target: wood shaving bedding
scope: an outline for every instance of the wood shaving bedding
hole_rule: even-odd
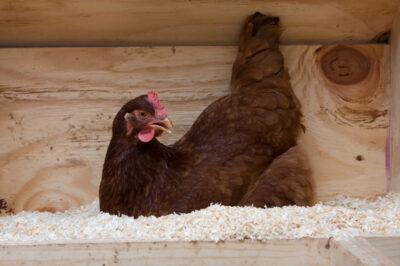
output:
[[[0,217],[0,242],[15,241],[32,241],[39,242],[43,241],[81,239],[128,239],[132,241],[215,241],[253,239],[259,240],[276,239],[290,239],[306,237],[331,237],[339,238],[355,236],[400,235],[400,194],[389,194],[374,200],[365,200],[340,197],[331,202],[319,203],[312,207],[301,207],[291,206],[279,208],[230,207],[218,205],[212,205],[205,209],[186,214],[174,214],[161,217],[140,217],[136,219],[124,216],[120,217],[99,212],[98,201],[81,207],[58,213],[22,212],[15,215]]]

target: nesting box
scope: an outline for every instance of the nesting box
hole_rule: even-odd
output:
[[[237,52],[236,43],[244,17],[256,11],[280,17],[283,25],[282,50],[294,90],[302,105],[306,130],[299,140],[309,156],[315,182],[317,200],[329,200],[338,195],[369,197],[400,190],[400,21],[397,0],[367,1],[236,1],[128,1],[42,1],[1,1],[0,6],[0,80],[0,207],[3,213],[14,213],[22,211],[61,211],[90,202],[97,197],[102,165],[111,134],[112,119],[123,103],[146,92],[150,88],[157,90],[175,124],[175,133],[162,139],[165,143],[173,143],[187,131],[201,111],[218,98],[228,93],[231,68]],[[173,258],[182,263],[194,260],[197,264],[210,262],[210,257],[219,257],[224,264],[241,263],[258,255],[257,263],[296,262],[299,255],[304,263],[309,263],[311,254],[319,254],[317,264],[332,262],[339,264],[346,261],[364,262],[362,256],[388,259],[377,250],[394,245],[380,245],[382,240],[357,240],[364,253],[348,249],[352,244],[323,239],[309,239],[256,243],[230,243],[222,244],[202,243],[195,248],[189,243],[174,243],[166,247],[161,243],[147,244],[103,243],[71,244],[61,251],[57,245],[42,247],[54,253],[45,263],[52,265],[60,258],[64,259],[80,252],[77,259],[84,261],[91,251],[98,257],[112,255],[111,250],[127,249],[124,259],[139,259],[150,263]],[[30,253],[36,247],[17,244],[4,247],[11,254],[27,251],[30,259],[41,260]],[[232,258],[236,248],[245,250],[242,257]],[[382,248],[375,249],[368,241],[372,241]],[[290,256],[281,255],[281,251],[290,252]],[[181,248],[186,256],[178,257]],[[206,255],[199,257],[198,249]]]

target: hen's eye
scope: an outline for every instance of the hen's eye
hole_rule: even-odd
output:
[[[145,112],[140,112],[139,114],[141,118],[146,118],[148,114]]]

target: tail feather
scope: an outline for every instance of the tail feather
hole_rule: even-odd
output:
[[[253,44],[261,39],[264,45],[259,48],[263,48],[266,46],[274,48],[278,48],[281,32],[280,21],[279,17],[266,16],[256,11],[256,13],[248,17],[243,30],[240,36],[239,51],[240,51],[244,48],[249,48],[249,45]]]
[[[290,88],[289,80],[289,76],[285,70],[283,57],[279,49],[279,42],[281,33],[281,29],[278,17],[267,16],[257,12],[253,15],[249,16],[242,31],[239,42],[239,52],[233,67],[231,86],[233,92],[243,89],[251,89],[251,85],[264,80],[269,79],[272,84]]]

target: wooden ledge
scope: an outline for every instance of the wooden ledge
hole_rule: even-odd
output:
[[[290,240],[268,240],[264,242],[247,240],[243,241],[209,242],[132,242],[128,240],[117,240],[69,241],[54,243],[44,243],[38,244],[17,242],[4,244],[0,244],[0,265],[21,265],[28,262],[32,265],[66,265],[77,264],[96,265],[109,264],[132,265],[188,265],[249,265],[375,265],[395,265],[399,257],[400,247],[400,238],[388,238],[384,237],[367,239],[358,237],[353,239],[343,240],[309,238]],[[397,250],[397,253],[389,253],[381,241],[391,241],[390,250]],[[380,247],[375,249],[374,244]]]

